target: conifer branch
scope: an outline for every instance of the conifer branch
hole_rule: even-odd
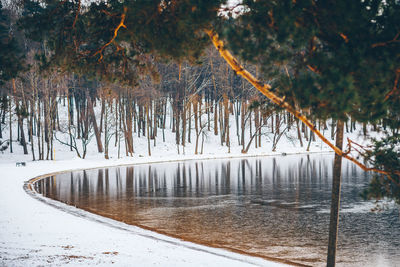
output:
[[[345,34],[341,33],[339,34],[346,43],[348,43],[348,41],[349,41],[347,36]]]
[[[313,72],[317,74],[321,74],[320,73],[316,68],[311,66],[312,65],[307,65],[307,68],[311,70]]]
[[[127,10],[127,7],[124,7],[124,11],[121,16],[121,20],[117,27],[114,30],[114,34],[111,40],[100,48],[100,50],[99,50],[92,55],[95,56],[98,54],[100,54],[100,56],[99,60],[100,62],[103,58],[103,52],[105,48],[115,41],[115,40],[118,35],[118,31],[119,31],[121,27],[126,28],[126,25],[124,24]]]
[[[396,71],[396,75],[393,88],[385,97],[384,101],[388,100],[390,96],[394,94],[394,92],[398,89],[398,85],[397,87],[399,81],[400,75],[400,69],[399,67]]]
[[[391,40],[385,42],[381,42],[377,43],[371,45],[372,48],[380,47],[381,46],[385,46],[391,43],[400,42],[400,40],[397,39],[400,37],[400,32],[398,32],[395,37]]]
[[[212,30],[204,30],[209,36],[213,44],[219,52],[221,56],[236,73],[244,78],[254,86],[255,88],[272,101],[272,102],[285,109],[292,114],[301,121],[315,134],[326,144],[333,149],[336,154],[345,158],[354,163],[358,166],[365,171],[373,171],[382,174],[386,175],[392,182],[399,186],[400,184],[395,181],[391,176],[389,172],[381,170],[374,168],[370,168],[353,157],[349,155],[349,153],[344,151],[333,144],[326,138],[323,135],[309,119],[299,111],[297,110],[287,102],[286,102],[284,97],[280,97],[271,91],[272,87],[268,84],[264,84],[261,82],[244,68],[230,52],[225,48],[222,40],[220,40],[218,34]],[[396,175],[400,175],[400,172],[396,171]]]
[[[72,27],[72,29],[74,29],[79,16],[80,11],[81,7],[81,1],[79,0],[77,9],[74,20]]]
[[[111,17],[113,17],[117,16],[117,14],[113,14],[109,12],[106,10],[102,10],[100,11],[107,15]]]

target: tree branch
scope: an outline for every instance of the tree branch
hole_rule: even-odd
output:
[[[400,69],[399,67],[396,71],[396,75],[393,88],[385,97],[384,101],[387,101],[391,95],[393,95],[397,89],[397,87],[400,75]]]
[[[114,30],[114,34],[111,40],[100,48],[100,50],[99,50],[92,55],[95,56],[98,54],[100,54],[99,62],[100,61],[103,59],[103,53],[104,49],[112,43],[113,43],[116,38],[118,35],[118,31],[119,31],[121,27],[126,28],[126,26],[124,23],[126,15],[127,9],[128,8],[124,7],[124,11],[121,16],[121,20],[119,24]]]
[[[76,23],[77,22],[81,7],[81,1],[79,0],[77,10],[76,12],[74,21],[72,27],[74,30]]]
[[[400,34],[400,32],[398,32],[395,37],[391,40],[385,42],[375,43],[371,45],[372,48],[381,47],[381,46],[385,46],[391,43],[400,42],[400,40],[396,40],[399,38]]]
[[[333,149],[336,154],[345,158],[354,163],[358,166],[365,171],[372,171],[386,175],[388,178],[396,184],[400,185],[391,177],[389,172],[381,170],[374,168],[370,168],[356,159],[344,152],[339,148],[333,144],[326,138],[323,135],[309,119],[299,111],[297,110],[287,102],[286,102],[284,97],[280,97],[271,91],[272,87],[268,84],[264,84],[255,77],[245,69],[229,51],[225,49],[223,41],[219,39],[218,34],[212,30],[204,30],[209,36],[212,42],[218,51],[219,51],[220,55],[236,73],[244,78],[249,82],[259,91],[268,98],[274,103],[281,107],[285,109],[292,114],[306,125],[315,134],[326,144]]]

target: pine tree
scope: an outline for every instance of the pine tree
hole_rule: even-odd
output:
[[[222,33],[227,41],[227,46],[244,59],[260,65],[265,79],[274,79],[271,83],[272,88],[288,98],[292,98],[301,108],[310,109],[313,116],[323,118],[339,118],[346,121],[348,114],[359,121],[375,121],[384,115],[390,103],[385,97],[391,92],[399,69],[400,55],[400,3],[396,1],[288,1],[242,1],[247,11],[234,21],[230,21]]]
[[[60,70],[80,74],[90,77],[137,87],[139,78],[145,75],[157,76],[154,66],[151,62],[151,58],[156,57],[180,62],[185,59],[194,62],[198,59],[209,40],[203,29],[218,18],[218,9],[223,1],[199,0],[171,1],[134,1],[122,2],[114,0],[110,1],[98,1],[85,6],[80,0],[60,1],[52,1],[25,1],[24,8],[24,15],[20,22],[26,33],[31,39],[45,43],[51,53],[44,53],[39,56],[42,60],[43,67],[48,68],[54,67]]]
[[[0,85],[7,81],[17,77],[17,73],[23,69],[23,55],[18,43],[16,39],[13,35],[11,29],[10,15],[8,10],[4,9],[0,1]]]

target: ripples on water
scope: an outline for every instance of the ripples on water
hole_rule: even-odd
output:
[[[308,155],[300,156],[271,157],[222,160],[193,161],[78,171],[56,175],[40,181],[36,184],[36,189],[46,196],[95,213],[131,224],[140,225],[189,240],[220,247],[224,247],[314,266],[325,266],[328,234],[331,184],[333,155]],[[370,212],[376,203],[362,201],[359,195],[369,182],[370,175],[362,171],[353,164],[343,161],[342,200],[337,258],[337,266],[400,266],[400,222],[398,206],[391,203],[381,212]]]

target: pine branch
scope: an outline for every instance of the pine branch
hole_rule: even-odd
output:
[[[349,155],[333,144],[326,138],[323,135],[311,121],[307,117],[297,110],[287,102],[285,101],[285,97],[280,97],[271,91],[272,87],[268,84],[264,84],[261,82],[245,69],[230,52],[226,49],[222,40],[220,40],[218,34],[212,30],[205,30],[214,45],[219,52],[221,56],[236,73],[244,78],[249,82],[259,91],[277,105],[285,109],[292,114],[306,125],[315,134],[326,144],[333,149],[336,154],[345,158],[354,163],[358,166],[365,171],[372,171],[386,175],[391,181],[400,186],[395,180],[391,177],[389,172],[381,170],[374,168],[370,168],[365,165]]]
[[[98,54],[100,54],[99,62],[100,61],[103,59],[103,53],[104,49],[110,45],[112,43],[113,43],[118,35],[118,31],[119,31],[121,27],[126,28],[127,28],[125,24],[124,23],[126,15],[127,9],[128,8],[124,7],[124,11],[121,16],[121,20],[117,27],[114,30],[114,34],[111,40],[100,48],[101,49],[96,52],[95,52],[93,56],[95,56]],[[118,48],[118,45],[117,46]]]
[[[79,14],[81,9],[81,1],[79,0],[77,9],[74,20],[72,27],[74,30],[77,21],[78,19]]]

